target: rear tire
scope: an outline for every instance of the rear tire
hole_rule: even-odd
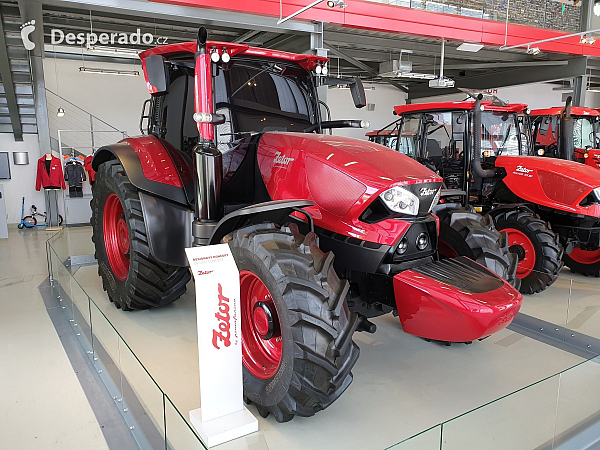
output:
[[[98,271],[110,299],[116,307],[124,310],[143,309],[162,306],[172,303],[185,293],[187,284],[191,276],[188,268],[167,265],[156,260],[150,254],[141,203],[137,189],[133,186],[119,161],[113,160],[101,164],[96,176],[91,203],[92,214],[91,221],[93,232],[92,239],[95,245],[95,255],[98,261]],[[105,222],[105,216],[120,205],[121,235],[113,236],[110,226],[111,221]],[[122,244],[117,246],[120,237]]]
[[[475,261],[495,273],[517,289],[520,289],[521,281],[516,275],[518,259],[516,255],[509,252],[506,233],[501,233],[496,230],[492,218],[488,215],[482,215],[466,209],[460,209],[450,211],[440,218],[440,256],[447,257],[465,256]]]
[[[540,219],[537,215],[527,208],[517,208],[513,209],[503,209],[498,214],[494,216],[497,229],[509,233],[509,249],[519,257],[519,266],[517,270],[517,275],[521,280],[520,292],[527,294],[537,293],[543,291],[555,281],[563,266],[562,258],[563,250],[558,237],[552,230],[549,224]],[[531,248],[533,255],[526,249]]]
[[[574,248],[571,254],[564,253],[563,260],[566,266],[574,273],[578,273],[587,276],[600,277],[600,249],[595,251],[585,251],[578,248]]]
[[[25,216],[23,219],[24,226],[31,227],[36,226],[37,224],[37,220],[32,216]]]
[[[296,415],[308,417],[332,404],[346,390],[353,378],[351,371],[359,355],[359,349],[351,339],[358,323],[357,316],[350,313],[345,299],[349,285],[347,281],[340,281],[333,268],[333,254],[320,252],[316,244],[316,235],[309,233],[305,238],[284,228],[278,231],[272,223],[243,228],[227,236],[224,241],[228,242],[242,277],[252,276],[265,286],[269,295],[261,295],[260,299],[248,298],[248,292],[242,283],[241,306],[243,346],[243,380],[245,401],[256,405],[262,417],[272,414],[279,423],[289,421]],[[264,323],[252,322],[247,314],[249,308],[268,297],[275,318],[275,328],[279,334],[267,335],[262,342],[251,334],[252,330],[266,329]],[[268,361],[271,365],[263,364],[258,361]],[[277,346],[275,351],[269,350]]]

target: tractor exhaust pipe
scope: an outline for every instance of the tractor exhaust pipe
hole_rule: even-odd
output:
[[[570,96],[566,99],[565,107],[561,113],[560,122],[559,143],[558,148],[559,154],[561,158],[570,161],[574,160],[574,121],[571,115],[571,107],[572,97]]]
[[[199,136],[198,142],[194,148],[195,184],[195,218],[192,231],[194,246],[208,245],[212,233],[217,223],[223,216],[223,205],[221,197],[222,171],[222,156],[215,144],[214,114],[212,69],[210,55],[206,52],[207,33],[205,28],[201,27],[198,32],[197,43],[197,51],[195,57],[195,89],[194,96],[195,110],[194,119],[197,125]]]
[[[479,94],[476,99],[474,110],[473,123],[474,143],[473,170],[477,175],[483,178],[489,178],[495,176],[495,169],[483,169],[481,165],[481,138],[482,116],[482,111],[481,100],[483,99],[483,95]]]

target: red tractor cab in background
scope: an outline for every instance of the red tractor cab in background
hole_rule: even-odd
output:
[[[510,250],[519,257],[518,276],[522,279],[521,292],[532,293],[545,289],[555,280],[562,266],[561,257],[573,272],[596,276],[600,275],[600,171],[571,161],[561,161],[550,158],[529,156],[529,132],[518,116],[526,113],[526,105],[482,102],[480,96],[476,102],[451,102],[403,105],[394,108],[400,119],[386,128],[397,127],[400,133],[407,131],[415,132],[415,158],[439,174],[444,180],[446,190],[441,193],[446,203],[457,201],[463,205],[469,205],[492,216],[497,229],[508,232]],[[482,131],[473,134],[473,129]]]
[[[533,155],[566,159],[560,150],[560,143],[565,125],[561,117],[566,114],[566,107],[570,110],[571,123],[567,123],[568,133],[572,139],[574,151],[572,156],[573,160],[596,168],[600,168],[600,136],[598,132],[598,127],[600,114],[598,110],[585,107],[574,107],[569,105],[564,107],[560,107],[532,110],[530,114],[534,142],[535,142]]]
[[[140,53],[151,99],[144,104],[142,134],[97,150],[92,165],[97,174],[93,188],[92,211],[93,238],[104,287],[117,308],[134,309],[163,306],[182,296],[190,279],[184,248],[228,242],[240,272],[241,298],[240,314],[245,397],[265,416],[272,413],[279,422],[290,420],[294,415],[310,416],[330,405],[349,386],[359,349],[351,339],[355,329],[374,332],[376,327],[367,318],[394,311],[399,317],[405,332],[430,339],[463,342],[485,337],[507,326],[518,311],[523,297],[504,280],[468,258],[438,260],[438,221],[431,211],[439,200],[442,178],[410,158],[362,140],[320,134],[325,129],[362,126],[359,120],[321,120],[317,86],[348,84],[356,107],[364,107],[366,98],[360,79],[323,77],[327,58],[255,48],[242,44],[207,41],[206,31],[201,28],[197,41],[154,48]]]

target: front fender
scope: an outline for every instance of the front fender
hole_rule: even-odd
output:
[[[92,167],[96,172],[100,165],[109,160],[116,159],[120,161],[132,184],[138,189],[183,205],[192,205],[194,197],[193,174],[193,167],[190,160],[166,142],[161,140],[154,136],[141,136],[122,140],[118,143],[102,147],[96,152],[92,161]]]

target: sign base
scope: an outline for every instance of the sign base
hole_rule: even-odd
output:
[[[242,410],[229,414],[204,422],[201,421],[201,408],[190,411],[190,421],[204,443],[208,447],[212,447],[248,434],[258,431],[258,421],[250,411],[244,406]]]

